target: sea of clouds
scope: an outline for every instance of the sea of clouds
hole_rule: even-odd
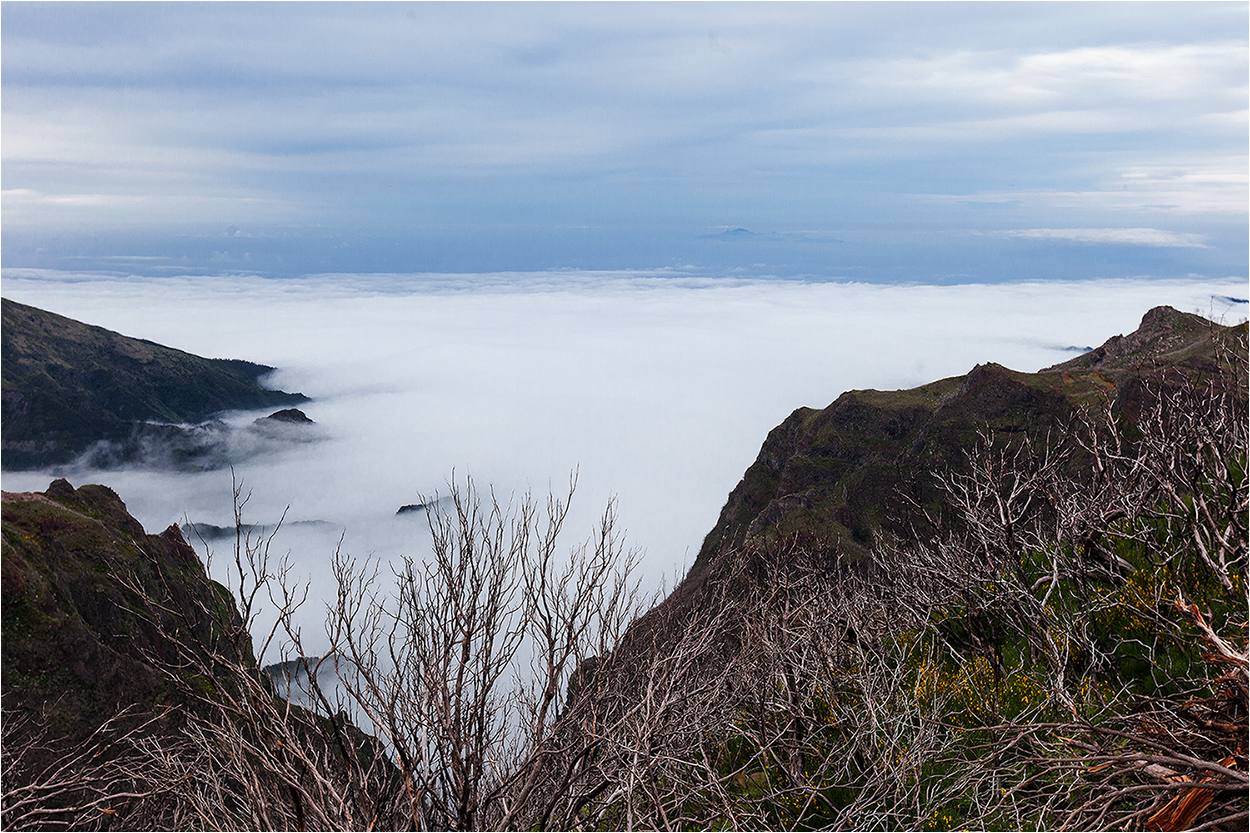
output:
[[[1234,324],[1246,318],[1244,280],[1207,278],[1058,281],[941,286],[718,278],[672,271],[505,273],[482,275],[326,275],[284,280],[241,275],[148,278],[6,269],[2,294],[14,300],[204,356],[247,359],[279,368],[266,383],[313,397],[302,409],[318,424],[314,441],[248,448],[233,469],[251,495],[244,517],[259,525],[288,520],[273,542],[276,552],[291,552],[295,574],[311,583],[312,600],[300,617],[309,649],[320,650],[322,605],[331,592],[330,559],[341,537],[344,551],[386,563],[402,554],[423,558],[429,539],[422,513],[395,514],[398,508],[446,492],[449,478],[469,476],[502,499],[566,491],[573,471],[579,484],[567,527],[567,545],[589,536],[607,501],[614,499],[630,544],[644,551],[640,572],[648,589],[678,581],[770,429],[799,406],[824,407],[850,388],[910,388],[990,361],[1031,372],[1134,329],[1145,311],[1162,303]],[[179,473],[147,466],[106,470],[71,465],[54,471],[3,473],[6,491],[43,490],[54,476],[112,486],[150,532],[187,521],[222,526],[232,524],[232,476],[229,469]],[[210,541],[219,576],[229,542]],[[227,423],[243,427],[265,412],[228,415]]]

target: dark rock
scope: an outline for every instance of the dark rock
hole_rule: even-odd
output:
[[[301,656],[265,666],[262,671],[275,681],[291,679],[300,676],[307,678],[310,670],[316,668],[320,659],[319,657],[307,657]]]
[[[447,508],[452,502],[451,496],[443,496],[430,499],[420,503],[402,505],[397,511],[395,515],[400,515],[431,511],[437,509],[440,505]]]
[[[303,424],[312,425],[316,423],[308,417],[301,410],[294,408],[290,408],[281,410],[271,414],[255,422],[270,421],[282,423],[299,425]]]
[[[222,526],[201,522],[183,523],[179,528],[182,534],[193,537],[198,540],[211,541],[235,537],[238,532],[245,535],[266,536],[276,531],[277,526],[269,524],[247,524]],[[338,529],[339,525],[320,519],[307,520],[285,521],[281,524],[282,528],[314,527],[325,530]]]
[[[198,522],[181,525],[181,530],[184,534],[200,540],[211,541],[235,536],[237,532],[249,533],[254,529],[256,525],[244,524],[238,527],[234,526],[219,526],[211,524]]]

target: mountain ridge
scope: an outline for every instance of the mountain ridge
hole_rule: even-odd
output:
[[[199,423],[222,411],[294,405],[309,400],[302,394],[266,389],[258,381],[275,368],[237,359],[209,359],[142,339],[134,338],[3,298],[2,429],[0,440],[4,469],[31,469],[70,461],[100,440],[125,445],[146,422],[173,424]]]
[[[1111,337],[1097,349],[1035,373],[1015,371],[992,362],[975,366],[969,373],[898,391],[848,390],[823,409],[800,407],[769,433],[757,457],[727,499],[715,526],[706,536],[687,578],[696,579],[718,555],[764,536],[802,535],[807,544],[855,558],[866,556],[878,530],[901,532],[920,519],[916,508],[935,504],[935,472],[957,468],[981,431],[1036,440],[1069,424],[1077,409],[1108,408],[1114,419],[1134,420],[1152,399],[1152,388],[1174,386],[1186,380],[1245,387],[1245,380],[1232,378],[1219,355],[1226,350],[1246,351],[1246,324],[1227,328],[1200,316],[1161,306],[1146,312],[1137,331]]]

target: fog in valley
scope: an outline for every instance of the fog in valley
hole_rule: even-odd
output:
[[[208,357],[241,358],[278,367],[266,384],[312,397],[301,409],[318,424],[306,441],[254,436],[247,428],[264,412],[230,414],[234,475],[251,495],[244,520],[272,525],[286,512],[286,524],[274,540],[275,553],[291,553],[297,576],[312,583],[312,598],[300,618],[308,649],[321,647],[322,600],[331,592],[330,559],[341,536],[345,552],[387,563],[402,553],[421,559],[429,540],[424,512],[396,514],[399,507],[446,493],[450,478],[471,477],[502,500],[565,491],[574,472],[578,486],[566,531],[566,547],[588,537],[608,501],[615,499],[628,544],[641,549],[644,587],[673,586],[692,562],[721,507],[771,429],[799,406],[824,407],[849,388],[908,388],[992,362],[1031,372],[1135,329],[1145,310],[1163,303],[1233,323],[1245,318],[1244,281],[1237,279],[1122,280],[939,286],[731,279],[671,271],[612,273],[566,272],[471,275],[330,275],[284,280],[241,276],[146,278],[5,270],[5,296],[87,322]],[[157,448],[150,466],[105,470],[81,467],[3,474],[6,491],[43,490],[54,476],[112,486],[151,533],[182,522],[232,525],[231,470],[176,472],[160,468]],[[210,541],[218,578],[230,551],[230,538]]]

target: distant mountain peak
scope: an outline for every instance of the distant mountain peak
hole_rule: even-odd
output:
[[[716,234],[701,235],[698,239],[710,240],[729,241],[752,239],[757,238],[761,236],[745,228],[739,227],[735,227]]]

